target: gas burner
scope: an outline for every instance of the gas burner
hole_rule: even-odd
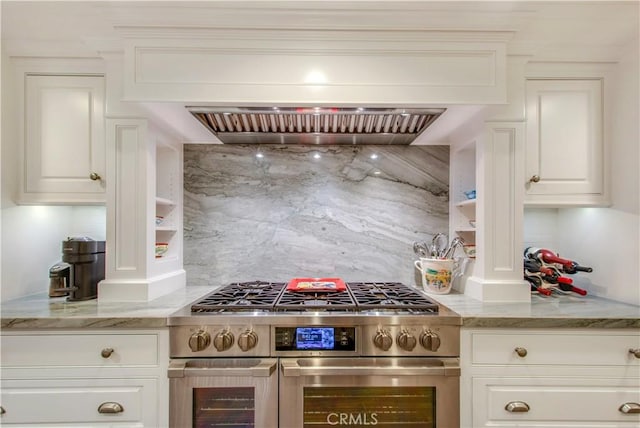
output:
[[[278,299],[275,305],[275,310],[279,312],[294,311],[318,310],[333,311],[352,312],[356,310],[356,304],[351,295],[347,292],[296,292],[284,290]]]
[[[284,283],[273,282],[253,281],[255,282],[232,283],[206,296],[191,306],[191,313],[207,313],[233,311],[271,311],[278,296],[286,284]]]
[[[191,306],[191,313],[247,312],[252,311],[275,312],[301,312],[305,311],[348,312],[377,312],[417,314],[438,314],[438,306],[416,290],[402,283],[390,282],[351,282],[346,284],[347,290],[338,292],[304,291],[305,292],[286,290],[286,283],[276,282],[253,281],[255,282],[232,283],[210,294]]]
[[[401,283],[387,282],[356,283],[351,281],[347,285],[355,300],[360,310],[405,310],[411,313],[438,313],[438,305],[429,300],[424,296],[415,290]]]

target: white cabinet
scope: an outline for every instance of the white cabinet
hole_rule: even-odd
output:
[[[604,137],[604,82],[603,78],[567,79],[527,79],[526,84],[526,128],[525,203],[532,205],[559,206],[595,206],[608,204],[607,180],[607,155]]]
[[[462,390],[461,426],[476,427],[542,427],[576,427],[580,426],[599,427],[636,427],[640,422],[640,413],[632,413],[640,408],[640,360],[629,350],[640,350],[640,334],[635,330],[505,329],[462,329],[461,359],[463,371],[461,379]]]
[[[107,118],[107,167],[113,177],[112,185],[108,187],[107,220],[107,238],[111,251],[106,253],[107,260],[105,278],[98,286],[98,301],[148,301],[186,286],[186,273],[183,268],[182,254],[182,144],[178,138],[169,134],[146,119],[118,118]],[[156,243],[168,243],[168,251],[160,257],[156,257],[155,248]],[[162,222],[156,222],[157,217],[162,217]]]
[[[168,365],[168,332],[143,330],[112,330],[48,331],[4,331],[1,337],[2,386],[0,392],[0,404],[3,410],[0,420],[1,426],[88,426],[168,427],[168,383],[166,379],[166,372]]]
[[[18,195],[19,202],[25,204],[104,204],[106,175],[105,160],[105,131],[104,124],[105,80],[103,75],[53,75],[27,72],[20,75],[24,86],[23,133],[21,155],[20,189]]]

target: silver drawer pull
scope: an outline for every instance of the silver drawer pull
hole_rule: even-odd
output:
[[[640,404],[631,402],[627,403],[625,403],[619,407],[619,411],[625,414],[636,414],[640,413]]]
[[[508,411],[508,412],[515,413],[527,412],[531,409],[527,403],[519,401],[514,401],[512,402],[508,402],[504,409]]]
[[[122,413],[124,410],[123,406],[116,402],[106,402],[101,404],[98,408],[98,412],[102,414],[113,414]]]
[[[635,348],[637,349],[629,349],[629,353],[633,355],[635,358],[640,359],[640,348]]]
[[[94,172],[92,172],[91,174],[90,172],[89,178],[93,181],[98,181],[102,180],[102,178],[98,173]]]
[[[528,352],[527,352],[526,348],[520,347],[516,347],[514,351],[516,352],[519,357],[524,357],[526,356]]]
[[[108,358],[113,354],[114,350],[113,348],[103,348],[101,352],[101,356],[106,359],[107,358]]]

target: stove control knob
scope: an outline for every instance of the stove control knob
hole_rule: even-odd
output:
[[[218,352],[222,352],[227,350],[231,348],[234,342],[234,337],[232,333],[227,329],[226,329],[216,334],[213,341],[214,345]]]
[[[238,345],[243,352],[248,351],[256,346],[258,341],[258,337],[256,333],[251,329],[247,329],[247,330],[240,334],[238,338]]]
[[[408,351],[412,351],[416,346],[417,342],[416,338],[411,333],[406,330],[402,330],[397,337],[396,341],[399,347],[404,350]]]
[[[428,350],[436,352],[440,346],[441,342],[439,337],[434,331],[428,330],[422,333],[420,338],[420,342],[423,347]]]
[[[211,342],[211,337],[209,333],[200,329],[199,331],[191,335],[189,339],[188,344],[190,348],[193,352],[197,352],[205,350],[209,346]]]
[[[392,337],[388,331],[383,329],[379,329],[373,339],[373,342],[376,347],[384,351],[388,351],[391,348],[393,341]]]

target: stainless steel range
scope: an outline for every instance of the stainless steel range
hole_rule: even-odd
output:
[[[349,282],[343,291],[290,290],[286,283],[257,281],[229,284],[201,299],[170,318],[170,340],[171,426],[176,427],[246,427],[285,428],[346,426],[423,427],[456,428],[459,424],[459,332],[461,321],[458,316],[435,303],[417,289],[395,282]]]

